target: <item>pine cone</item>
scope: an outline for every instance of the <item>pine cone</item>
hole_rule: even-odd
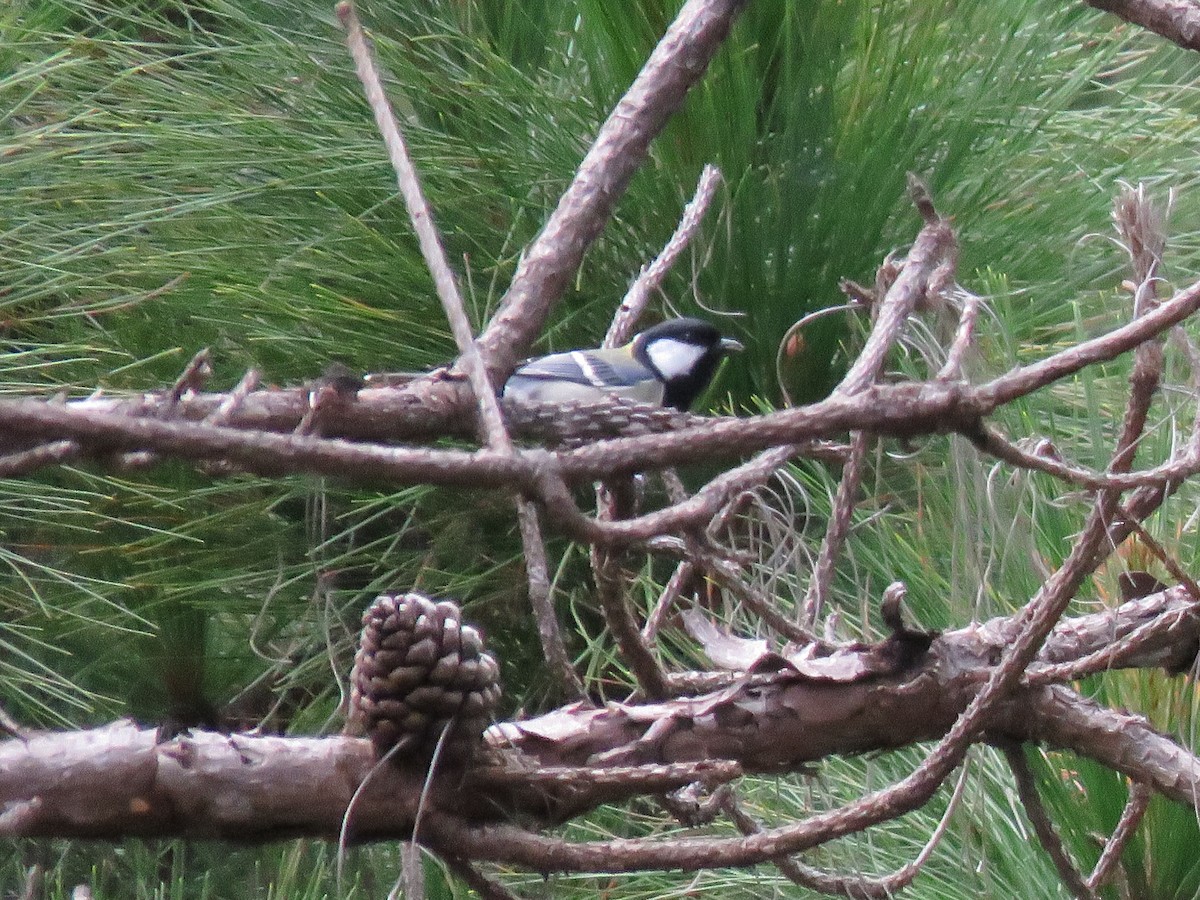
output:
[[[392,759],[430,761],[444,729],[449,728],[439,756],[439,765],[468,762],[480,743],[483,732],[492,718],[500,696],[498,667],[493,657],[484,651],[481,636],[474,627],[462,624],[460,608],[448,601],[436,602],[416,593],[378,596],[364,613],[362,635],[351,678],[350,721],[368,734],[379,756],[401,744]]]

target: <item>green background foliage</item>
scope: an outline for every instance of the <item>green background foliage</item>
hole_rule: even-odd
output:
[[[776,361],[785,331],[805,313],[840,302],[839,278],[869,282],[885,253],[912,240],[918,221],[903,193],[906,171],[921,173],[962,234],[961,282],[989,300],[973,373],[994,372],[1112,326],[1128,313],[1123,254],[1108,241],[1110,205],[1121,177],[1179,189],[1166,277],[1198,270],[1192,166],[1197,138],[1194,57],[1084,7],[1040,2],[850,0],[817,6],[765,0],[751,4],[707,76],[660,139],[557,310],[538,350],[596,343],[630,279],[670,234],[705,162],[721,167],[725,185],[692,254],[671,275],[654,315],[708,314],[749,345],[708,398],[714,406],[751,410],[783,402]],[[359,371],[421,371],[453,357],[451,342],[329,5],[311,0],[18,0],[0,13],[0,392],[21,396],[153,390],[169,383],[200,346],[214,349],[214,388],[227,389],[252,365],[277,385],[310,380],[336,359]],[[298,733],[336,730],[360,612],[374,592],[412,586],[462,599],[502,658],[509,710],[553,703],[525,607],[521,564],[506,498],[427,489],[361,490],[327,479],[213,476],[167,462],[142,472],[86,463],[0,484],[0,704],[23,723],[56,727],[210,714]],[[434,1],[361,5],[475,323],[484,323],[597,129],[675,12],[674,3]],[[879,457],[834,594],[847,636],[876,635],[874,600],[891,580],[905,580],[914,616],[935,628],[1017,608],[1065,554],[1083,504],[1060,504],[1048,482],[996,469],[953,438]],[[45,863],[50,897],[89,881],[98,897],[322,897],[335,891],[330,848],[303,844],[254,851],[138,842],[112,847],[43,841],[0,856],[0,886],[18,885],[29,863]],[[1049,864],[1035,851],[1002,766],[979,752],[962,811],[911,896],[1062,896]],[[1047,434],[1087,464],[1103,464],[1122,402],[1124,369],[1116,364],[1048,390],[1000,417],[1013,434]],[[775,495],[777,512],[746,539],[763,561],[754,574],[787,606],[803,593],[805,556],[820,539],[833,476],[805,467]],[[920,748],[873,760],[831,760],[814,776],[753,785],[755,812],[779,823],[847,799],[915,765]],[[1074,850],[1087,861],[1119,812],[1125,785],[1075,759],[1041,758],[1040,777]],[[1158,805],[1128,857],[1128,879],[1154,898],[1194,895],[1192,814]],[[579,549],[557,545],[556,598],[582,669],[617,697],[630,683],[600,627]],[[849,314],[821,319],[785,348],[779,371],[794,401],[817,399],[835,382],[863,329]],[[854,871],[885,871],[911,858],[941,812],[939,805],[820,852],[815,862]],[[1191,694],[1152,676],[1120,675],[1086,686],[1191,739]],[[686,882],[672,876],[528,880],[512,876],[530,894],[667,897]],[[722,896],[803,895],[768,869],[701,874],[693,889]],[[345,895],[380,896],[395,875],[393,849],[353,850]],[[571,836],[665,833],[654,811],[602,812],[569,828]],[[919,378],[935,363],[936,321],[894,360],[896,370]],[[1179,515],[1156,526],[1187,564],[1194,558],[1194,526]],[[635,585],[648,608],[669,569],[648,564]],[[1087,596],[1111,602],[1119,561],[1099,576]],[[466,896],[431,862],[431,896]],[[1148,459],[1176,438],[1158,423],[1143,444]],[[1194,398],[1168,390],[1156,423]]]

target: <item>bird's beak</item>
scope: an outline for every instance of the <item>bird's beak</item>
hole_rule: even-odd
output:
[[[744,346],[737,340],[725,337],[721,339],[720,346],[721,350],[726,352],[739,351],[744,350]]]

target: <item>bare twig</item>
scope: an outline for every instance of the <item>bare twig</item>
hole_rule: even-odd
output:
[[[696,574],[696,565],[690,561],[686,560],[679,563],[664,587],[647,618],[642,630],[643,639],[649,642],[656,640],[659,631],[682,594],[685,586],[689,584]]]
[[[625,577],[621,552],[593,546],[590,560],[601,609],[610,632],[645,696],[656,699],[667,696],[666,675],[654,655],[644,631],[640,631],[626,596],[629,578]],[[652,263],[644,267],[618,308],[602,344],[606,348],[616,347],[627,341],[650,298],[698,229],[720,179],[720,171],[709,164],[703,170],[694,197],[685,209],[680,222],[668,243]],[[597,521],[609,522],[622,517],[616,498],[617,493],[628,494],[632,485],[627,480],[618,484],[604,483],[597,486]]]
[[[835,392],[841,394],[857,394],[877,382],[882,373],[887,353],[899,339],[910,315],[930,296],[939,290],[934,275],[943,280],[951,276],[945,272],[946,264],[955,257],[955,237],[945,220],[935,211],[926,187],[910,174],[909,184],[913,199],[927,222],[918,235],[898,277],[892,282],[874,311],[874,322],[862,352]],[[836,563],[849,532],[853,511],[862,480],[866,455],[873,438],[860,430],[852,435],[850,455],[843,469],[830,516],[801,610],[802,625],[812,629],[819,620],[832,584]]]
[[[595,544],[591,547],[589,558],[600,607],[606,625],[623,659],[628,665],[642,693],[652,699],[661,699],[667,695],[664,671],[641,634],[627,595],[629,580],[622,564],[626,556],[618,549],[610,549]],[[632,482],[628,480],[618,485],[607,483],[596,485],[597,522],[607,525],[618,519],[623,511],[617,497],[618,491],[627,494],[632,490]]]
[[[192,357],[171,388],[164,396],[164,402],[156,409],[155,414],[163,418],[169,418],[175,415],[177,407],[184,396],[198,392],[212,374],[211,355],[208,348],[203,348]],[[145,466],[154,462],[154,454],[143,451],[122,454],[117,463],[123,467],[131,468]]]
[[[79,457],[82,453],[82,447],[77,441],[64,439],[52,441],[26,450],[0,456],[0,478],[11,478],[29,474],[45,467],[62,464]]]
[[[878,308],[872,330],[855,362],[836,389],[836,393],[846,395],[862,392],[876,382],[882,372],[887,354],[898,338],[912,312],[927,296],[932,276],[955,248],[955,237],[948,223],[934,211],[926,188],[911,175],[909,185],[914,200],[925,219],[925,223],[911,249],[898,276]]]
[[[542,648],[551,672],[569,696],[586,697],[586,690],[569,657],[553,604],[547,557],[537,506],[530,501],[518,497],[517,505],[518,521],[521,534],[530,600]]]
[[[609,786],[627,789],[632,786],[639,792],[674,789],[682,784],[702,783],[710,786],[727,783],[742,776],[744,772],[740,764],[731,760],[707,759],[690,762],[633,766],[598,766],[519,768],[477,768],[472,770],[470,777],[473,784],[533,786],[547,789],[586,786]]]
[[[252,392],[256,390],[261,380],[261,374],[256,368],[247,370],[236,386],[225,398],[204,420],[207,424],[220,425],[226,425],[244,404]]]
[[[204,348],[197,352],[185,367],[167,395],[166,414],[170,414],[183,396],[189,392],[195,392],[200,390],[212,374],[211,355],[209,348]]]
[[[1055,447],[1047,441],[1039,441],[1032,451],[1011,442],[990,425],[984,424],[975,433],[968,435],[980,450],[1018,468],[1045,473],[1068,483],[1091,490],[1113,489],[1121,491],[1144,488],[1160,492],[1169,484],[1186,478],[1200,470],[1200,457],[1190,450],[1153,468],[1131,473],[1103,473],[1063,460]]]
[[[1045,684],[1076,680],[1118,667],[1127,659],[1135,658],[1144,653],[1146,642],[1168,633],[1195,614],[1190,608],[1170,612],[1144,623],[1123,636],[1090,653],[1070,661],[1056,664],[1034,664],[1027,673],[1026,681],[1031,684]]]
[[[967,293],[960,314],[959,323],[945,362],[935,378],[939,380],[950,380],[963,378],[963,369],[966,356],[973,342],[975,328],[983,298],[973,293]]]
[[[739,566],[724,558],[709,538],[697,538],[681,541],[665,538],[659,542],[652,542],[649,548],[682,557],[697,569],[709,575],[722,587],[731,593],[764,623],[766,627],[786,640],[798,645],[805,645],[819,642],[818,637],[809,629],[787,617],[777,609],[772,598],[746,584]]]
[[[1114,831],[1106,842],[1100,857],[1093,871],[1086,880],[1088,887],[1094,891],[1104,886],[1111,876],[1124,850],[1148,808],[1151,792],[1148,786],[1139,782],[1135,782],[1130,785],[1129,797]]]
[[[1200,587],[1191,575],[1182,566],[1141,524],[1124,506],[1117,504],[1117,512],[1123,516],[1126,522],[1138,535],[1143,545],[1147,547],[1156,558],[1160,560],[1174,578],[1186,587],[1194,602],[1200,605]]]
[[[455,277],[447,259],[399,126],[388,102],[363,32],[351,3],[343,0],[336,9],[347,30],[348,43],[388,152],[426,263],[429,268],[460,353],[459,364],[465,369],[476,397],[481,427],[490,448],[511,457],[515,451],[502,417],[495,390],[475,339]],[[577,698],[586,693],[571,665],[552,605],[545,550],[536,509],[528,499],[518,496],[516,500],[530,588],[530,595],[544,650],[563,687]]]
[[[659,287],[678,257],[691,241],[701,225],[704,216],[721,181],[721,174],[718,168],[710,164],[705,166],[700,176],[694,196],[685,208],[676,230],[654,261],[643,268],[625,295],[605,337],[603,347],[614,347],[624,344],[631,336],[636,323],[652,295]]]
[[[866,456],[870,446],[875,440],[867,432],[857,431],[851,435],[850,451],[836,491],[830,516],[801,610],[801,621],[804,627],[811,629],[819,622],[833,581],[836,563],[850,529],[854,508],[864,473]]]
[[[940,383],[879,385],[853,397],[833,396],[824,401],[763,416],[717,420],[667,433],[601,441],[553,456],[553,465],[571,480],[590,480],[617,472],[644,471],[696,460],[738,456],[778,444],[796,443],[854,429],[904,435],[956,430],[968,435],[977,433],[980,420],[998,407],[1096,363],[1113,358],[1179,323],[1200,308],[1199,282],[1130,323],[976,387]],[[184,458],[228,460],[254,472],[308,471],[389,483],[469,484],[475,486],[534,486],[534,466],[546,465],[548,455],[522,463],[492,455],[351,445],[341,441],[294,438],[176,420],[165,422],[123,413],[122,403],[51,404],[36,400],[0,399],[0,427],[42,440],[74,438],[118,449],[146,448]],[[1141,518],[1144,503],[1160,504],[1165,488],[1157,485],[1139,490],[1126,506]],[[399,428],[417,413],[410,405],[388,409],[389,429]],[[439,423],[438,412],[422,407],[418,417],[426,428]],[[299,420],[298,397],[283,397],[283,407]],[[374,434],[388,433],[364,420],[359,427]],[[238,423],[248,428],[253,420],[244,417]]]
[[[1023,747],[1017,744],[1005,744],[1002,748],[1015,780],[1018,795],[1039,840],[1054,864],[1061,880],[1074,897],[1084,900],[1096,900],[1096,895],[1069,856],[1038,794],[1034,776],[1025,757]]]
[[[460,353],[460,365],[465,369],[478,402],[481,425],[489,443],[495,450],[504,451],[511,447],[488,372],[474,338],[474,334],[458,289],[457,281],[446,256],[404,139],[386,96],[363,31],[350,0],[337,3],[336,11],[346,29],[349,48],[389,156],[425,261],[430,271]]]
[[[783,874],[798,885],[827,894],[845,896],[854,900],[889,900],[913,881],[941,841],[958,806],[967,783],[967,770],[964,766],[941,818],[929,838],[913,860],[887,876],[845,876],[826,873],[791,858],[785,858],[773,861]],[[755,834],[761,832],[761,826],[740,807],[735,797],[726,792],[722,805],[743,834]]]

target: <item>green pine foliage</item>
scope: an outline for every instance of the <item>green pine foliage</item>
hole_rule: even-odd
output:
[[[670,234],[705,162],[720,165],[726,184],[694,251],[669,278],[661,310],[719,316],[751,349],[725,371],[711,401],[743,411],[820,397],[852,356],[862,325],[846,313],[813,324],[777,358],[786,329],[807,312],[841,302],[839,278],[869,282],[885,253],[912,240],[918,221],[903,193],[906,171],[921,173],[962,234],[961,282],[989,300],[973,373],[993,373],[1114,325],[1127,313],[1122,252],[1110,243],[1109,209],[1120,177],[1180,189],[1166,276],[1183,282],[1200,267],[1190,162],[1197,140],[1194,58],[1099,13],[1042,0],[802,3],[762,0],[750,6],[709,73],[661,138],[556,312],[540,350],[596,342],[629,280]],[[215,389],[228,389],[252,365],[272,384],[299,384],[337,360],[357,371],[421,371],[453,357],[451,342],[329,3],[320,0],[18,0],[0,10],[0,392],[17,396],[142,391],[166,386],[200,346],[213,348]],[[410,586],[463,599],[504,662],[509,708],[553,703],[527,613],[510,505],[504,497],[422,489],[362,490],[329,479],[214,476],[174,462],[128,472],[108,463],[78,463],[0,485],[0,704],[23,723],[76,727],[120,717],[197,720],[218,709],[235,722],[303,733],[336,730],[361,609],[376,591]],[[435,1],[361,4],[452,261],[461,269],[474,321],[484,323],[599,126],[675,12],[674,3]],[[956,438],[880,453],[834,593],[846,635],[878,635],[876,599],[892,579],[908,583],[911,613],[927,627],[947,627],[1018,608],[1064,556],[1084,511],[1057,503],[1054,484],[994,467]],[[136,842],[114,846],[30,841],[0,860],[0,885],[20,885],[25,865],[44,863],[48,897],[87,881],[100,897],[323,897],[337,892],[333,849],[307,844],[247,850]],[[1002,764],[981,752],[947,838],[910,891],[912,897],[1063,897],[1050,865],[1034,849]],[[1046,433],[1086,464],[1102,464],[1123,402],[1124,365],[1112,365],[1046,391],[1000,416],[1013,434]],[[776,511],[746,541],[773,548],[755,576],[787,605],[803,597],[804,550],[819,541],[833,480],[807,467],[769,498]],[[755,814],[778,824],[846,800],[907,772],[921,757],[918,749],[871,760],[829,760],[813,778],[765,780],[749,789]],[[715,896],[808,896],[766,867],[749,872],[573,878],[512,880],[532,895],[663,897],[691,889]],[[1051,758],[1038,771],[1060,823],[1084,861],[1119,812],[1125,785],[1076,761]],[[620,695],[629,683],[600,626],[580,549],[560,546],[555,595],[583,671]],[[1180,844],[1196,827],[1188,812],[1159,803],[1128,856],[1129,880],[1154,897],[1192,896],[1198,878]],[[911,859],[940,816],[944,795],[928,809],[813,855],[814,866],[883,873]],[[381,896],[397,874],[394,851],[352,850],[340,897]],[[654,809],[573,823],[574,837],[666,833]],[[929,339],[941,324],[895,359],[896,368],[920,377],[934,364]],[[1190,737],[1190,699],[1161,708],[1160,726]],[[637,582],[648,610],[670,568],[656,561]],[[1197,543],[1191,524],[1162,535],[1190,563]],[[430,897],[468,894],[430,862]],[[1178,437],[1156,426],[1143,444],[1146,459]],[[1093,584],[1091,598],[1113,597],[1117,565]],[[1096,690],[1142,685],[1141,676],[1121,676]],[[674,641],[681,663],[694,660],[695,647]],[[1164,409],[1191,399],[1168,390]]]

